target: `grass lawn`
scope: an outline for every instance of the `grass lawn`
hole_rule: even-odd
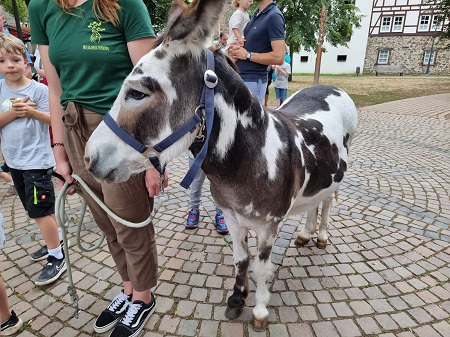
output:
[[[357,77],[346,75],[338,76],[334,75],[330,76],[325,75],[321,75],[320,80],[320,84],[334,85],[346,91],[352,98],[358,108],[371,105],[408,98],[444,93],[450,93],[450,76],[445,76],[441,77],[435,76],[380,76],[366,75]],[[296,91],[309,86],[313,84],[313,75],[304,75],[298,76],[294,73],[293,81],[289,82],[288,96]],[[275,91],[272,84],[270,87],[269,106],[276,106]]]

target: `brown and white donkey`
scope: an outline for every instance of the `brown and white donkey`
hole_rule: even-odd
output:
[[[318,85],[293,93],[278,110],[265,110],[247,88],[222,52],[218,51],[214,54],[215,73],[218,80],[214,90],[214,116],[205,158],[201,167],[210,180],[211,191],[215,201],[223,210],[233,242],[233,253],[236,270],[236,281],[233,294],[229,297],[226,315],[231,319],[239,317],[245,304],[244,300],[248,294],[248,269],[250,261],[247,240],[248,230],[254,230],[258,239],[258,252],[254,262],[254,271],[257,282],[256,293],[256,305],[253,310],[253,326],[255,330],[264,330],[267,326],[269,294],[267,281],[273,271],[271,260],[272,247],[277,236],[279,223],[289,215],[309,211],[311,222],[321,201],[331,202],[331,195],[338,189],[347,168],[349,146],[357,128],[357,111],[351,98],[343,91],[335,87]],[[155,145],[170,135],[194,115],[205,116],[203,109],[197,109],[203,89],[208,56],[204,47],[209,35],[218,19],[226,0],[195,0],[187,6],[182,0],[174,0],[167,27],[157,41],[157,47],[141,59],[125,81],[110,113],[110,117],[121,128],[145,146],[145,151],[135,151],[102,122],[89,139],[85,157],[87,168],[99,179],[114,182],[126,181],[131,174],[143,171],[151,166],[147,155],[158,156],[162,167],[187,150],[201,131],[200,124],[162,152],[155,151]],[[318,238],[326,241],[326,235]]]

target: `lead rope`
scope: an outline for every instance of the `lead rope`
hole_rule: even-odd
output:
[[[80,187],[72,183],[65,182],[55,201],[55,214],[56,220],[62,229],[62,233],[64,245],[64,250],[69,283],[68,292],[71,298],[72,302],[71,306],[75,307],[75,312],[74,316],[78,319],[80,310],[78,304],[79,298],[74,285],[70,260],[69,256],[67,234],[69,227],[69,217],[66,211],[66,199],[71,189],[75,188],[76,193],[82,198],[81,213],[77,222],[76,241],[77,245],[82,252],[91,252],[99,248],[102,244],[105,237],[103,232],[96,244],[90,247],[83,247],[81,240],[81,231],[86,210],[87,204]],[[72,174],[72,178],[76,180],[105,212],[116,221],[126,226],[133,228],[140,228],[150,224],[153,220],[163,203],[169,199],[168,193],[164,191],[164,175],[160,176],[159,186],[161,191],[155,198],[153,210],[150,216],[145,221],[138,223],[130,222],[116,215],[102,202],[82,179],[77,174]]]

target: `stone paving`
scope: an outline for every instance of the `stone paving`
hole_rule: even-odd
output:
[[[352,163],[331,213],[330,230],[330,243],[325,250],[318,249],[311,243],[300,249],[294,246],[295,233],[304,223],[304,217],[290,218],[282,224],[272,257],[275,271],[271,286],[269,326],[266,332],[256,333],[251,328],[252,307],[255,303],[253,281],[245,310],[237,320],[229,321],[224,315],[226,300],[234,284],[234,270],[230,237],[217,234],[213,226],[214,208],[207,183],[204,187],[203,205],[199,230],[185,230],[184,224],[189,202],[188,193],[178,185],[187,170],[187,156],[183,156],[171,164],[170,200],[162,206],[155,222],[160,266],[159,282],[154,291],[157,297],[157,311],[149,320],[141,336],[150,337],[170,336],[273,337],[347,337],[358,336],[407,337],[450,337],[450,119],[450,93],[387,103],[361,109],[358,134],[351,148]],[[73,244],[70,250],[74,281],[79,299],[79,316],[75,317],[70,297],[67,293],[67,275],[53,285],[37,288],[32,281],[41,271],[43,263],[31,261],[29,256],[42,241],[36,224],[25,215],[18,197],[0,197],[4,216],[8,242],[0,255],[1,273],[7,284],[10,304],[26,324],[19,336],[96,336],[92,327],[93,321],[120,289],[120,280],[105,244],[93,252],[85,253]],[[81,241],[85,247],[94,244],[101,234],[87,213]],[[80,199],[73,195],[68,200],[70,217],[75,220],[79,217]],[[256,252],[256,236],[252,232],[249,241],[251,254]],[[69,237],[75,243],[75,226],[70,226]],[[4,194],[8,186],[2,184],[0,194]]]

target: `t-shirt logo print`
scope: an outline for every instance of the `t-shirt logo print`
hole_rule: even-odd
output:
[[[102,37],[100,33],[100,32],[105,30],[105,28],[101,28],[101,22],[97,21],[99,22],[93,22],[88,25],[88,29],[89,27],[92,31],[90,41],[95,44],[99,43]]]

